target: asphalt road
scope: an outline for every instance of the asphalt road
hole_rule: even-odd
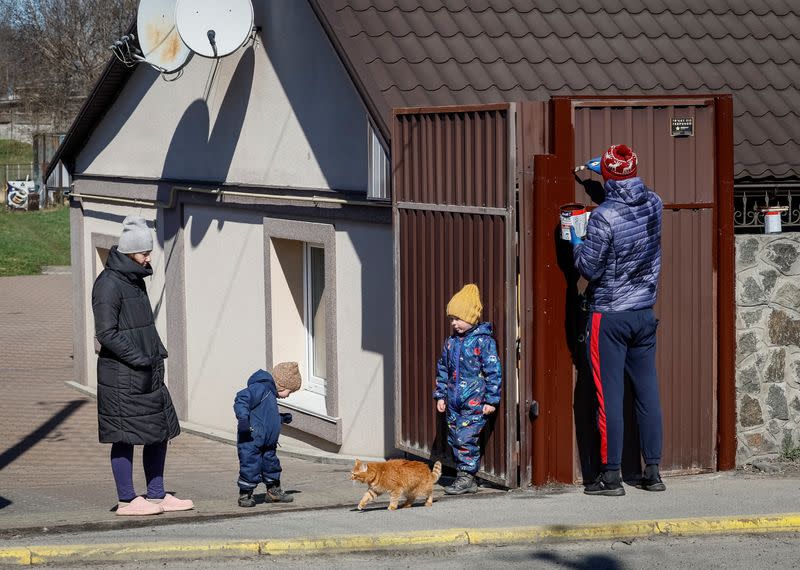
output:
[[[234,567],[244,569],[271,567],[286,569],[338,568],[371,569],[422,568],[430,569],[495,568],[590,569],[595,570],[616,569],[732,569],[789,568],[796,567],[798,550],[800,546],[800,532],[762,536],[746,536],[644,539],[627,542],[616,541],[578,542],[529,546],[479,547],[409,552],[379,552],[363,554],[318,556],[233,558],[204,561],[158,562],[114,564],[114,568],[137,570],[162,568],[199,570]],[[101,568],[106,566],[101,565],[89,566],[83,564],[72,568]]]

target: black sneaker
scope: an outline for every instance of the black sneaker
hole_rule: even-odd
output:
[[[293,502],[293,497],[287,494],[282,490],[280,486],[275,486],[267,488],[266,496],[269,501],[274,502],[286,503]]]
[[[647,465],[639,486],[644,490],[657,492],[658,491],[665,491],[666,487],[660,476],[658,465]]]
[[[617,471],[604,471],[596,478],[595,482],[585,487],[584,493],[590,495],[617,496],[622,496],[626,494],[625,490],[622,484],[620,473]]]
[[[451,486],[445,488],[444,493],[450,495],[458,495],[470,493],[476,493],[478,490],[478,486],[473,475],[468,473],[459,471],[456,479]]]
[[[253,490],[246,491],[241,489],[238,500],[238,505],[241,507],[254,507],[256,503],[253,497]]]

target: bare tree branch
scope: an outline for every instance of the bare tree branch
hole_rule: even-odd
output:
[[[80,102],[88,93],[111,55],[107,47],[125,33],[136,12],[137,0],[0,0],[0,96],[11,91],[25,100],[25,105],[31,113],[38,113],[55,122],[55,129],[62,130],[68,126]]]

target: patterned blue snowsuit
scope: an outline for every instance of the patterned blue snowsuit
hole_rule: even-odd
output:
[[[236,394],[233,408],[237,420],[249,420],[250,431],[237,433],[237,449],[240,466],[238,485],[241,490],[252,490],[262,481],[268,486],[279,485],[282,468],[276,453],[276,449],[281,428],[281,423],[290,423],[291,414],[280,414],[277,405],[277,389],[273,377],[265,370],[258,370],[248,380],[247,387]]]
[[[457,469],[474,475],[479,469],[480,459],[479,436],[486,420],[482,410],[484,403],[497,407],[500,401],[502,374],[496,343],[492,335],[492,323],[480,323],[462,335],[452,335],[445,341],[442,353],[437,365],[436,388],[432,395],[435,400],[447,400],[448,443],[452,447]]]

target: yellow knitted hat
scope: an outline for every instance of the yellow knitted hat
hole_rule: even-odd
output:
[[[460,319],[471,324],[476,324],[479,322],[483,307],[480,298],[479,288],[474,284],[467,284],[458,292],[452,297],[447,306],[447,315]]]

